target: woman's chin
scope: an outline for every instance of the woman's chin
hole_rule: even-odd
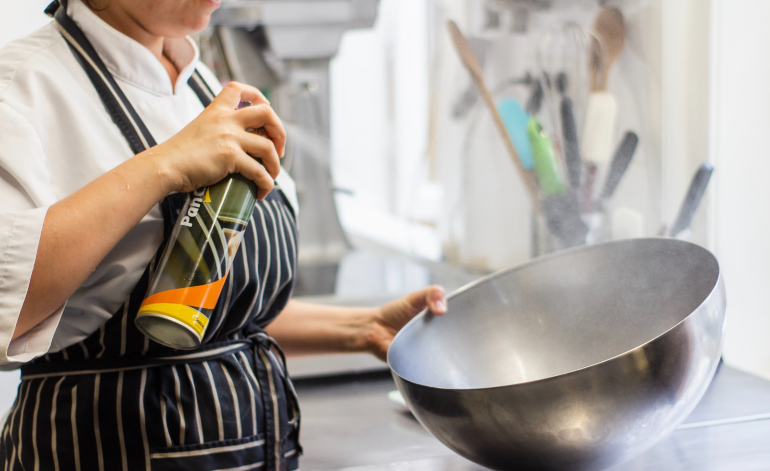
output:
[[[184,31],[176,31],[180,33],[175,36],[179,37],[183,37],[188,35],[193,34],[199,33],[207,28],[210,22],[211,16],[211,12],[200,15],[191,21],[186,21],[185,24]]]

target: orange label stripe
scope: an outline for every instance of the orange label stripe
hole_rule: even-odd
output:
[[[184,288],[174,289],[155,294],[145,299],[141,306],[158,303],[177,304],[182,304],[194,307],[208,309],[214,309],[229,273],[217,281],[208,284]]]

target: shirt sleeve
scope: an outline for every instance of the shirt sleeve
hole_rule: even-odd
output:
[[[63,305],[31,330],[16,339],[11,341],[21,309],[27,294],[45,217],[49,206],[56,202],[38,133],[29,122],[4,103],[0,103],[0,369],[11,369],[48,352],[64,308]]]

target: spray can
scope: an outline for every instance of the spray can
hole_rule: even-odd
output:
[[[148,293],[139,310],[135,322],[137,328],[149,338],[166,346],[179,349],[194,349],[201,345],[208,325],[217,321],[212,315],[225,283],[245,230],[253,213],[256,201],[257,187],[253,182],[240,175],[231,175],[213,186],[199,188],[189,195],[187,201],[175,224],[158,266],[150,281]],[[262,128],[256,131],[262,135]]]

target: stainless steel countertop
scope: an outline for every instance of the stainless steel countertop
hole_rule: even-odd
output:
[[[305,451],[300,466],[305,471],[337,470],[358,471],[412,470],[439,471],[468,471],[484,469],[455,454],[426,432],[407,410],[387,400],[387,393],[396,388],[389,375],[381,373],[297,380],[296,384],[302,408],[302,425],[301,440]],[[631,461],[615,467],[613,471],[664,471],[677,470],[710,471],[765,471],[770,469],[770,382],[722,365],[703,399],[682,427],[650,450]]]

